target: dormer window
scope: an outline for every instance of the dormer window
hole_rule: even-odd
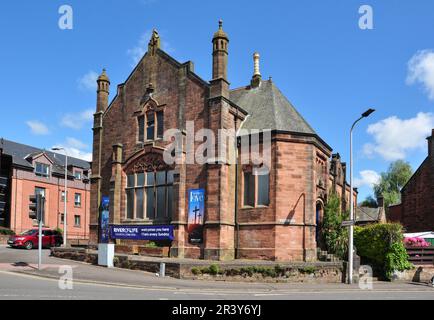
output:
[[[35,174],[39,176],[48,177],[50,174],[50,167],[49,165],[37,162],[36,161],[35,168]]]
[[[76,180],[80,180],[82,179],[82,175],[81,171],[74,171],[74,179]]]

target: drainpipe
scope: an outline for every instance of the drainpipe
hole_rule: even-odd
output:
[[[238,139],[236,136],[236,151],[235,178],[235,215],[236,235],[235,259],[239,259],[239,233],[238,212],[238,158],[239,160],[238,153]]]
[[[239,260],[239,232],[240,228],[238,220],[238,190],[239,192],[238,183],[239,155],[238,149],[239,145],[238,140],[239,132],[242,126],[247,119],[250,115],[247,115],[245,119],[241,122],[240,129],[237,129],[237,124],[236,126],[237,121],[235,119],[236,138],[235,136],[236,142],[236,149],[235,178],[235,210],[234,215],[236,230],[236,237],[235,254],[235,258]],[[237,111],[237,118],[238,116],[238,109]]]

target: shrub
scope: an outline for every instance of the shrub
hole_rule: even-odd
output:
[[[145,244],[146,249],[147,248],[158,248],[158,246],[156,242],[152,241],[151,241]]]
[[[308,267],[300,268],[299,271],[301,273],[307,274],[311,274],[315,273],[316,269],[315,267],[311,266],[306,266]]]
[[[194,266],[191,270],[191,271],[193,274],[194,275],[198,275],[202,274],[202,272],[199,268],[195,267]]]
[[[0,235],[15,235],[15,232],[9,229],[4,228],[0,228]]]
[[[211,275],[215,275],[219,274],[220,269],[218,265],[214,264],[213,264],[209,266],[209,272]]]
[[[425,240],[425,239],[417,237],[413,237],[415,238],[406,238],[404,239],[404,243],[406,246],[415,247],[428,247],[432,245]]]
[[[344,259],[347,253],[348,243],[348,232],[347,228],[341,226],[342,223],[347,216],[347,214],[341,214],[341,206],[339,197],[335,193],[331,193],[328,200],[327,204],[325,208],[324,217],[322,227],[322,233],[326,247],[328,252],[337,256],[342,259]]]
[[[372,263],[374,268],[379,270],[385,278],[390,280],[394,271],[402,271],[410,269],[412,266],[408,260],[408,255],[404,246],[402,230],[402,226],[398,224],[376,224],[363,227],[356,227],[354,231],[354,241],[359,255]]]

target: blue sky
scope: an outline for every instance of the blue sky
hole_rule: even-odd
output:
[[[0,5],[0,86],[2,94],[0,136],[15,141],[46,148],[56,145],[66,146],[75,155],[89,157],[92,141],[91,120],[96,98],[94,84],[95,75],[106,67],[112,83],[112,98],[117,84],[123,82],[131,71],[135,61],[144,51],[152,28],[159,29],[165,51],[181,62],[193,60],[196,72],[203,78],[209,80],[211,75],[211,38],[221,17],[224,21],[224,28],[231,39],[228,76],[233,88],[246,85],[253,74],[252,53],[257,50],[261,55],[261,72],[264,78],[272,76],[274,81],[323,139],[348,162],[349,158],[348,132],[352,122],[369,107],[374,107],[378,112],[358,125],[355,135],[355,175],[362,199],[371,193],[370,184],[395,159],[406,159],[416,169],[427,155],[426,139],[434,125],[434,4],[431,0],[354,1],[350,0],[264,1],[184,1],[154,0],[28,1],[3,1]],[[65,3],[73,8],[73,30],[62,30],[58,27],[59,7]],[[359,29],[359,7],[366,4],[373,8],[374,30]]]

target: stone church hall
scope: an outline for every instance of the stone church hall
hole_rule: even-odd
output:
[[[114,242],[117,252],[139,253],[159,249],[165,257],[224,261],[238,259],[305,262],[316,262],[318,248],[322,248],[321,225],[328,196],[333,191],[340,197],[343,212],[350,208],[350,187],[347,181],[347,164],[316,132],[302,116],[302,107],[297,110],[272,79],[262,79],[260,53],[245,52],[246,59],[252,59],[252,74],[246,78],[245,87],[231,88],[228,70],[238,62],[230,59],[230,39],[220,20],[216,32],[210,36],[210,64],[213,79],[204,79],[195,73],[193,61],[180,62],[163,50],[159,33],[155,29],[149,41],[148,49],[126,80],[114,87],[109,78],[110,66],[103,70],[97,81],[97,101],[93,127],[93,159],[91,171],[90,220],[90,240],[92,244]],[[194,124],[194,133],[205,132],[204,139],[190,139],[190,124]],[[189,149],[203,157],[204,161],[188,161]],[[264,161],[243,161],[257,150]],[[202,149],[205,143],[225,152],[213,153]],[[174,139],[166,139],[167,133],[177,131],[176,148],[172,148]],[[221,131],[234,133],[227,139],[221,139]],[[170,162],[166,159],[168,154],[181,161]],[[357,204],[357,189],[353,202]]]

